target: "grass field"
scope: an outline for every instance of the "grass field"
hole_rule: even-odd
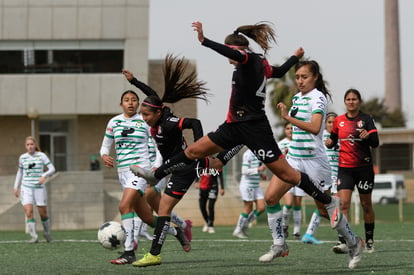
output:
[[[96,238],[96,231],[57,231],[53,232],[54,243],[46,243],[42,238],[39,244],[30,244],[25,241],[30,238],[22,232],[0,232],[0,274],[160,274],[342,274],[414,274],[414,223],[376,223],[376,235],[375,252],[371,254],[364,253],[359,266],[353,270],[347,269],[348,255],[336,255],[330,251],[336,240],[336,233],[324,224],[318,230],[316,236],[326,243],[319,245],[311,245],[288,239],[290,253],[287,257],[279,258],[268,264],[258,263],[258,257],[268,251],[271,241],[269,230],[265,225],[259,224],[251,228],[248,240],[240,240],[231,236],[233,227],[216,227],[216,234],[201,233],[201,227],[193,227],[192,251],[188,253],[184,252],[178,242],[172,238],[168,238],[162,252],[162,265],[143,268],[136,268],[131,265],[117,266],[109,263],[110,259],[118,257],[119,250],[107,250],[101,247]],[[136,256],[141,257],[145,251],[150,249],[150,241],[142,240]],[[354,226],[357,233],[364,234],[363,226]]]

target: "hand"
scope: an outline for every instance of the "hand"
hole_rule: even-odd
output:
[[[325,142],[325,146],[329,148],[333,145],[333,143],[332,139],[328,137]]]
[[[223,196],[224,196],[225,192],[225,189],[220,189],[220,195]]]
[[[299,59],[303,57],[304,53],[304,49],[301,47],[297,49],[294,53],[295,56]]]
[[[43,177],[40,177],[39,182],[41,184],[43,184],[45,181],[45,177],[41,176]]]
[[[369,134],[367,130],[365,129],[358,129],[360,132],[359,137],[363,139],[367,139],[369,138]]]
[[[111,156],[105,155],[103,155],[102,158],[102,160],[105,166],[109,168],[114,167],[114,160]]]
[[[194,31],[197,31],[198,35],[198,39],[202,44],[204,40],[204,38],[202,24],[201,22],[197,21],[195,22],[193,22],[192,25]]]
[[[264,165],[262,165],[258,167],[257,170],[259,172],[263,172],[266,168],[266,166]]]
[[[14,194],[17,199],[19,196],[19,189],[14,189]]]
[[[123,69],[122,72],[128,81],[131,81],[134,77],[134,75],[132,74],[133,73],[125,69]]]
[[[279,102],[281,103],[279,103],[275,106],[279,109],[280,109],[281,117],[285,119],[288,117],[288,113],[287,106],[283,103]]]

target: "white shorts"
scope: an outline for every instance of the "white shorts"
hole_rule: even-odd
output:
[[[294,196],[298,196],[302,197],[306,195],[306,193],[300,188],[296,186],[293,186],[288,192],[293,194]]]
[[[241,195],[243,201],[253,201],[257,200],[264,199],[264,195],[263,192],[259,186],[255,187],[253,187],[250,185],[246,183],[241,182],[239,187]]]
[[[42,188],[30,188],[23,186],[21,186],[20,193],[20,197],[21,203],[23,206],[29,204],[33,204],[37,206],[46,206],[47,204],[47,191],[46,187]]]
[[[302,172],[307,174],[310,178],[321,191],[329,190],[332,184],[331,173],[331,168],[327,158],[306,159],[306,160],[294,158],[287,156],[286,159],[291,166],[295,169]]]
[[[145,179],[141,177],[139,177],[135,175],[130,171],[125,171],[121,172],[118,172],[119,180],[123,191],[126,188],[134,189],[135,190],[140,191],[141,194],[144,194],[147,186],[147,183]]]

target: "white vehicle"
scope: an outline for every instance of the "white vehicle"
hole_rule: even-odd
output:
[[[374,187],[372,194],[372,202],[374,203],[387,204],[393,202],[398,202],[400,198],[404,200],[406,197],[406,192],[404,180],[404,176],[400,174],[376,174],[374,182],[375,182]]]

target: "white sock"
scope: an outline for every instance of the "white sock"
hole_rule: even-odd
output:
[[[300,208],[298,209],[293,210],[293,214],[294,228],[294,234],[299,234],[300,232],[302,217],[301,209]]]
[[[291,209],[292,209],[291,207],[287,207],[285,204],[282,209],[283,213],[283,220],[282,225],[284,226],[288,226],[289,224]]]
[[[345,215],[341,214],[342,217],[340,221],[337,226],[336,231],[337,229],[338,234],[343,236],[346,242],[348,247],[356,244],[355,235],[352,230]]]
[[[174,227],[170,225],[168,229],[167,233],[173,235],[173,236],[177,236],[177,232],[175,228]]]
[[[133,239],[137,242],[138,242],[139,236],[142,229],[143,222],[135,213],[134,218],[133,235]]]
[[[127,213],[129,214],[121,215],[122,216],[132,216],[129,218],[123,218],[122,220],[122,224],[126,232],[126,239],[124,245],[124,246],[125,251],[132,251],[134,247],[134,222],[133,213]],[[127,215],[130,214],[132,215]]]
[[[171,212],[171,222],[172,222],[178,226],[182,229],[185,229],[187,225],[185,221],[174,212]]]
[[[239,217],[235,230],[237,232],[241,232],[241,231],[244,227],[246,225],[247,217],[243,216],[246,214],[242,213],[239,216]]]
[[[321,218],[320,218],[318,210],[315,210],[312,215],[311,219],[307,228],[306,234],[314,235],[320,223]]]
[[[34,238],[38,238],[38,236],[36,230],[36,224],[34,220],[27,223],[28,228],[28,232],[31,237]]]
[[[279,211],[275,213],[267,213],[268,218],[268,222],[269,228],[271,231],[272,236],[273,240],[273,244],[278,245],[283,245],[285,241],[282,226],[282,221],[283,217],[282,211]]]

